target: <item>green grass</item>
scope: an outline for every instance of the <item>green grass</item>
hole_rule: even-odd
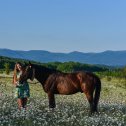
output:
[[[115,78],[113,78],[109,81],[105,78],[102,79],[102,88],[100,100],[99,105],[99,114],[95,114],[89,118],[88,114],[89,110],[89,105],[86,98],[84,94],[79,93],[72,95],[68,96],[62,95],[56,95],[56,101],[57,107],[53,110],[49,109],[48,106],[48,99],[46,94],[44,93],[42,88],[40,84],[31,84],[30,86],[31,92],[31,96],[28,102],[27,109],[28,110],[23,110],[19,111],[17,107],[17,103],[13,96],[14,88],[12,84],[12,79],[10,78],[0,78],[0,126],[18,126],[16,125],[23,126],[56,126],[104,126],[125,126],[126,124],[126,89],[124,85],[125,80],[119,80]]]

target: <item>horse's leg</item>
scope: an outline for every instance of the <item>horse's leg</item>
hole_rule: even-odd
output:
[[[94,112],[97,112],[98,114],[98,107],[97,109],[98,104],[98,100],[96,101],[94,101]]]
[[[84,82],[81,86],[81,89],[85,94],[90,105],[90,110],[89,115],[90,115],[94,112],[94,108],[93,95],[93,91],[91,94],[91,91],[86,90],[89,88],[87,88],[85,83]]]
[[[56,106],[55,101],[55,97],[53,93],[52,92],[48,92],[49,105],[49,108],[55,108]]]
[[[90,110],[89,115],[91,115],[94,111],[93,98],[93,94],[87,93],[86,92],[86,96],[88,101],[90,105]]]

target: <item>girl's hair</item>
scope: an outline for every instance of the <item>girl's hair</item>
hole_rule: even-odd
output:
[[[15,82],[16,79],[17,81],[17,73],[19,70],[17,68],[17,64],[19,64],[22,68],[22,64],[20,62],[16,62],[14,69],[13,80],[13,85]]]

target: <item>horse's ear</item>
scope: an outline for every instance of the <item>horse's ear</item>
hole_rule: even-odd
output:
[[[25,61],[24,64],[26,67],[28,65]]]
[[[31,65],[31,62],[29,60],[29,65]]]

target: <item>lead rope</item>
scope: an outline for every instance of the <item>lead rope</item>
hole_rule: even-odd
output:
[[[33,84],[41,83],[39,81],[35,82],[32,82],[28,81],[28,83]]]

